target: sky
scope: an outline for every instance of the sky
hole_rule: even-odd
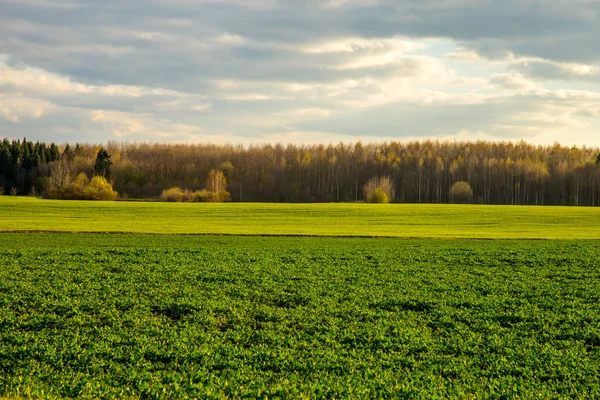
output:
[[[0,0],[0,137],[59,142],[83,142],[134,141],[231,144],[373,142],[424,140],[524,140],[531,143],[600,146],[600,0],[98,0]]]

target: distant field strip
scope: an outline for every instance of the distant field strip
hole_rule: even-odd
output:
[[[195,203],[108,202],[62,201],[2,196],[0,200],[0,232],[82,232],[184,234],[322,236],[357,237],[452,238],[495,239],[600,239],[600,208],[462,205],[421,205],[405,204],[383,205],[357,204],[289,204],[239,203],[217,204]]]

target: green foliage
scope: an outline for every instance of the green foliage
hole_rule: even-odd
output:
[[[133,198],[157,198],[163,190],[173,187],[197,189],[202,187],[212,168],[222,171],[233,201],[288,202],[355,202],[369,199],[364,190],[371,177],[392,176],[392,192],[386,191],[391,202],[412,203],[451,203],[451,182],[469,181],[475,192],[475,201],[483,203],[506,204],[567,205],[572,198],[572,204],[582,206],[600,206],[600,171],[594,163],[600,150],[593,147],[539,146],[522,142],[421,142],[362,144],[268,145],[244,147],[227,145],[191,144],[110,143],[108,150],[113,155],[111,159],[114,164],[110,169],[110,180],[116,190]],[[69,151],[73,177],[82,172],[92,175],[99,147],[94,144],[79,144]],[[4,184],[6,191],[10,189],[9,184]]]
[[[461,238],[600,239],[600,208],[582,207],[479,206],[394,204],[385,205],[357,204],[278,204],[274,203],[176,204],[156,202],[117,202],[96,204],[40,200],[25,197],[13,198],[4,195],[0,199],[0,231],[41,231],[161,233],[272,235],[361,236],[442,238]]]
[[[71,161],[74,157],[75,156],[73,151],[70,145],[68,144],[67,143],[63,151],[62,158],[66,159],[67,161]]]
[[[600,165],[600,153],[598,153],[595,160],[596,165]]]
[[[119,170],[119,178],[121,185],[126,186],[132,184],[137,187],[142,187],[148,183],[148,181],[144,173],[139,170],[134,164],[128,163]]]
[[[37,191],[36,185],[38,180],[48,177],[49,164],[60,159],[60,153],[57,146],[53,143],[48,146],[44,143],[27,141],[25,138],[21,141],[17,140],[10,141],[5,138],[0,142],[0,187],[6,192],[11,192],[14,187],[17,193],[26,194],[30,193],[32,189]]]
[[[386,192],[381,188],[375,188],[370,194],[369,192],[367,200],[369,203],[386,204],[390,202],[390,200]]]
[[[225,191],[222,191],[218,193],[212,192],[204,189],[194,192],[186,189],[185,191],[177,187],[175,187],[167,190],[163,191],[160,197],[161,201],[166,202],[211,202],[215,203],[228,201],[232,198],[229,193]]]
[[[85,188],[84,193],[85,198],[92,200],[112,201],[116,200],[118,194],[112,188],[109,182],[102,176],[94,176],[88,186]]]
[[[60,160],[61,155],[59,150],[55,143],[51,143],[50,148],[48,151],[48,155],[47,160],[51,162],[52,161],[56,161]],[[45,155],[42,151],[41,156]]]
[[[450,196],[452,200],[452,203],[457,203],[461,204],[470,203],[473,201],[473,191],[469,183],[465,181],[458,181],[452,185],[450,192]]]
[[[112,157],[108,154],[107,150],[101,147],[97,154],[94,165],[94,171],[95,175],[98,175],[106,178],[110,178],[110,168],[113,163],[110,159]]]
[[[193,192],[187,189],[185,191],[177,187],[174,187],[163,191],[160,197],[161,200],[165,202],[208,202],[217,203],[229,201],[231,200],[231,194],[226,189],[227,182],[225,176],[222,171],[211,170],[207,178],[206,184],[206,188],[195,192]]]
[[[44,198],[51,199],[76,200],[92,200],[115,201],[119,194],[114,190],[108,181],[103,176],[94,176],[91,181],[89,179],[85,173],[80,173],[68,186],[60,188],[51,188],[44,193]]]
[[[597,300],[600,289],[599,248],[595,242],[426,240],[228,237],[137,235],[0,235],[0,396],[23,396],[35,398],[561,398],[600,398],[600,304]]]
[[[393,182],[391,178],[386,176],[387,177],[381,177],[373,178],[367,182],[367,183],[364,187],[364,193],[366,201],[370,203],[388,203],[393,200],[394,196],[394,187]]]
[[[67,193],[69,193],[71,197],[70,199],[85,199],[84,194],[85,190],[89,183],[89,179],[85,173],[80,173],[71,184],[69,188],[67,188]]]
[[[179,188],[177,187],[173,187],[162,192],[161,196],[160,197],[162,201],[169,202],[180,202],[182,201],[184,196],[184,192]]]
[[[204,190],[197,192],[199,201],[204,202],[219,203],[226,202],[231,200],[231,196],[229,192],[225,191],[215,192],[204,189]]]

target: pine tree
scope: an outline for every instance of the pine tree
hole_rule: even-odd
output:
[[[49,153],[47,157],[47,161],[49,162],[56,161],[60,160],[60,152],[58,148],[55,143],[50,144]]]
[[[97,155],[95,162],[94,169],[95,175],[104,177],[108,179],[110,176],[110,168],[113,163],[110,159],[111,156],[108,153],[102,146]]]

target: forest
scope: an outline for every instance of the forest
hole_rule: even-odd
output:
[[[456,182],[467,182],[472,188],[471,202],[485,204],[514,204],[594,206],[600,205],[600,152],[599,148],[535,145],[524,142],[451,142],[431,141],[409,142],[297,145],[251,145],[124,143],[110,142],[104,145],[83,143],[59,145],[4,138],[0,143],[0,189],[6,195],[32,195],[42,194],[73,181],[101,175],[108,180],[121,199],[158,199],[165,190],[175,187],[191,192],[204,189],[215,170],[223,174],[232,202],[348,202],[365,201],[365,189],[372,180],[386,178],[391,184],[391,201],[399,203],[452,203],[451,189]]]

